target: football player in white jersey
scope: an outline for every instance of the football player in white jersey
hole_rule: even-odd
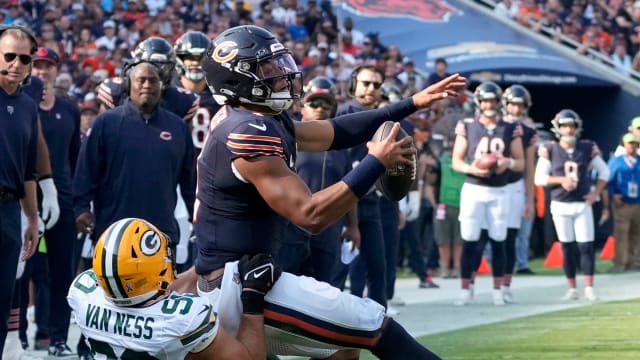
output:
[[[168,245],[170,240],[153,225],[141,219],[127,218],[115,222],[102,235],[96,245],[93,261],[93,269],[84,272],[75,279],[69,291],[68,302],[76,314],[81,331],[86,338],[96,359],[130,359],[134,358],[157,359],[266,359],[266,349],[264,335],[264,294],[269,291],[280,275],[280,270],[275,266],[268,255],[245,256],[237,263],[239,271],[235,280],[242,285],[242,298],[243,311],[237,336],[233,337],[219,326],[216,311],[207,299],[191,294],[184,294],[171,290],[175,277],[173,255]]]
[[[597,299],[593,288],[595,264],[594,238],[595,238],[592,205],[606,186],[610,173],[606,163],[602,160],[597,144],[592,141],[580,138],[582,127],[582,120],[573,110],[565,109],[558,112],[552,121],[552,129],[559,141],[550,141],[540,146],[538,152],[539,158],[536,166],[534,179],[537,186],[550,186],[551,198],[550,210],[559,240],[562,244],[563,266],[569,288],[563,300],[578,300],[576,285],[577,258],[580,259],[580,267],[584,275],[584,296],[589,302]],[[590,173],[593,169],[597,172],[598,178],[595,188],[591,189]]]

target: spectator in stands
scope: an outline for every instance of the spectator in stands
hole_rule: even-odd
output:
[[[296,15],[295,22],[287,26],[287,30],[290,35],[292,40],[297,41],[308,41],[310,36],[305,25],[305,14],[301,9]]]
[[[348,16],[344,19],[343,24],[343,28],[341,31],[342,34],[350,34],[354,44],[359,45],[363,44],[365,39],[365,35],[360,31],[356,29],[354,29],[354,26],[353,21],[351,17]]]
[[[520,7],[520,1],[508,0],[501,0],[494,8],[494,12],[501,16],[514,20],[517,14]]]
[[[444,58],[437,58],[435,61],[435,72],[429,75],[428,82],[427,80],[427,85],[433,84],[451,75],[447,72],[448,64]]]
[[[626,74],[632,70],[632,57],[628,54],[627,49],[626,41],[624,39],[616,40],[614,51],[611,56],[615,69],[621,73]]]
[[[533,27],[533,31],[540,32],[542,28],[546,28],[552,31],[553,34],[558,35],[562,32],[562,22],[560,19],[558,11],[553,9],[550,9],[545,12],[544,18]]]
[[[95,101],[85,101],[80,106],[80,112],[81,116],[80,129],[81,140],[84,140],[89,134],[90,129],[93,125],[94,121],[98,114],[98,107]]]
[[[597,23],[593,23],[588,26],[581,39],[581,46],[576,49],[578,53],[583,55],[587,54],[588,50],[591,49],[599,52],[604,55],[609,55],[611,47],[611,38],[610,34],[602,30],[601,26]]]
[[[363,39],[362,45],[360,49],[355,56],[356,60],[364,64],[368,64],[377,62],[381,58],[376,54],[374,53],[373,48],[373,44],[372,39],[367,37]]]
[[[104,45],[100,45],[97,52],[95,56],[91,56],[84,59],[80,64],[81,67],[84,67],[85,65],[90,66],[93,71],[96,71],[100,69],[104,69],[108,71],[110,77],[115,77],[115,72],[116,66],[112,61],[108,59],[109,53],[108,47]]]
[[[104,35],[98,38],[95,42],[96,47],[99,48],[103,46],[107,48],[111,52],[113,52],[121,41],[116,35],[116,23],[112,20],[108,20],[103,23],[103,27]]]
[[[531,26],[531,21],[538,22],[542,20],[544,16],[543,10],[539,4],[537,4],[535,0],[523,0],[523,1],[518,10],[516,17],[517,22],[526,27]]]
[[[403,86],[404,96],[409,96],[420,90],[425,88],[426,84],[425,80],[420,74],[416,72],[413,60],[410,56],[405,56],[402,61],[403,67],[403,71],[397,75],[397,78]]]
[[[342,53],[345,53],[355,57],[360,51],[361,50],[360,46],[357,45],[353,43],[351,34],[341,34],[342,40]]]
[[[572,18],[568,17],[563,20],[561,33],[568,38],[577,42],[581,42],[581,29],[576,20]],[[554,39],[559,42],[562,40],[558,37]]]

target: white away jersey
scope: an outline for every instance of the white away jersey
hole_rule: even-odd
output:
[[[75,311],[77,322],[83,334],[87,338],[96,359],[112,360],[147,359],[165,359],[169,360],[182,359],[195,347],[203,341],[210,341],[217,334],[218,326],[216,319],[217,315],[207,300],[196,295],[172,293],[166,298],[150,306],[141,308],[125,308],[115,306],[105,298],[103,290],[99,286],[92,270],[88,270],[79,275],[71,285],[67,299],[71,309]]]

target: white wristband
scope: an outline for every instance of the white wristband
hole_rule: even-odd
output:
[[[509,169],[512,170],[514,169],[516,165],[516,161],[513,158],[509,158]]]
[[[465,164],[462,169],[462,173],[467,174],[469,173],[470,165],[465,163]]]

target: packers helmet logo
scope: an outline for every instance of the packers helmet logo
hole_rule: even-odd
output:
[[[214,48],[212,55],[213,60],[219,63],[225,63],[233,59],[237,56],[238,52],[238,44],[233,41],[223,41]]]
[[[154,231],[149,230],[142,235],[140,239],[140,248],[143,254],[148,255],[146,256],[151,256],[155,254],[159,251],[161,246],[161,242],[158,234]]]

